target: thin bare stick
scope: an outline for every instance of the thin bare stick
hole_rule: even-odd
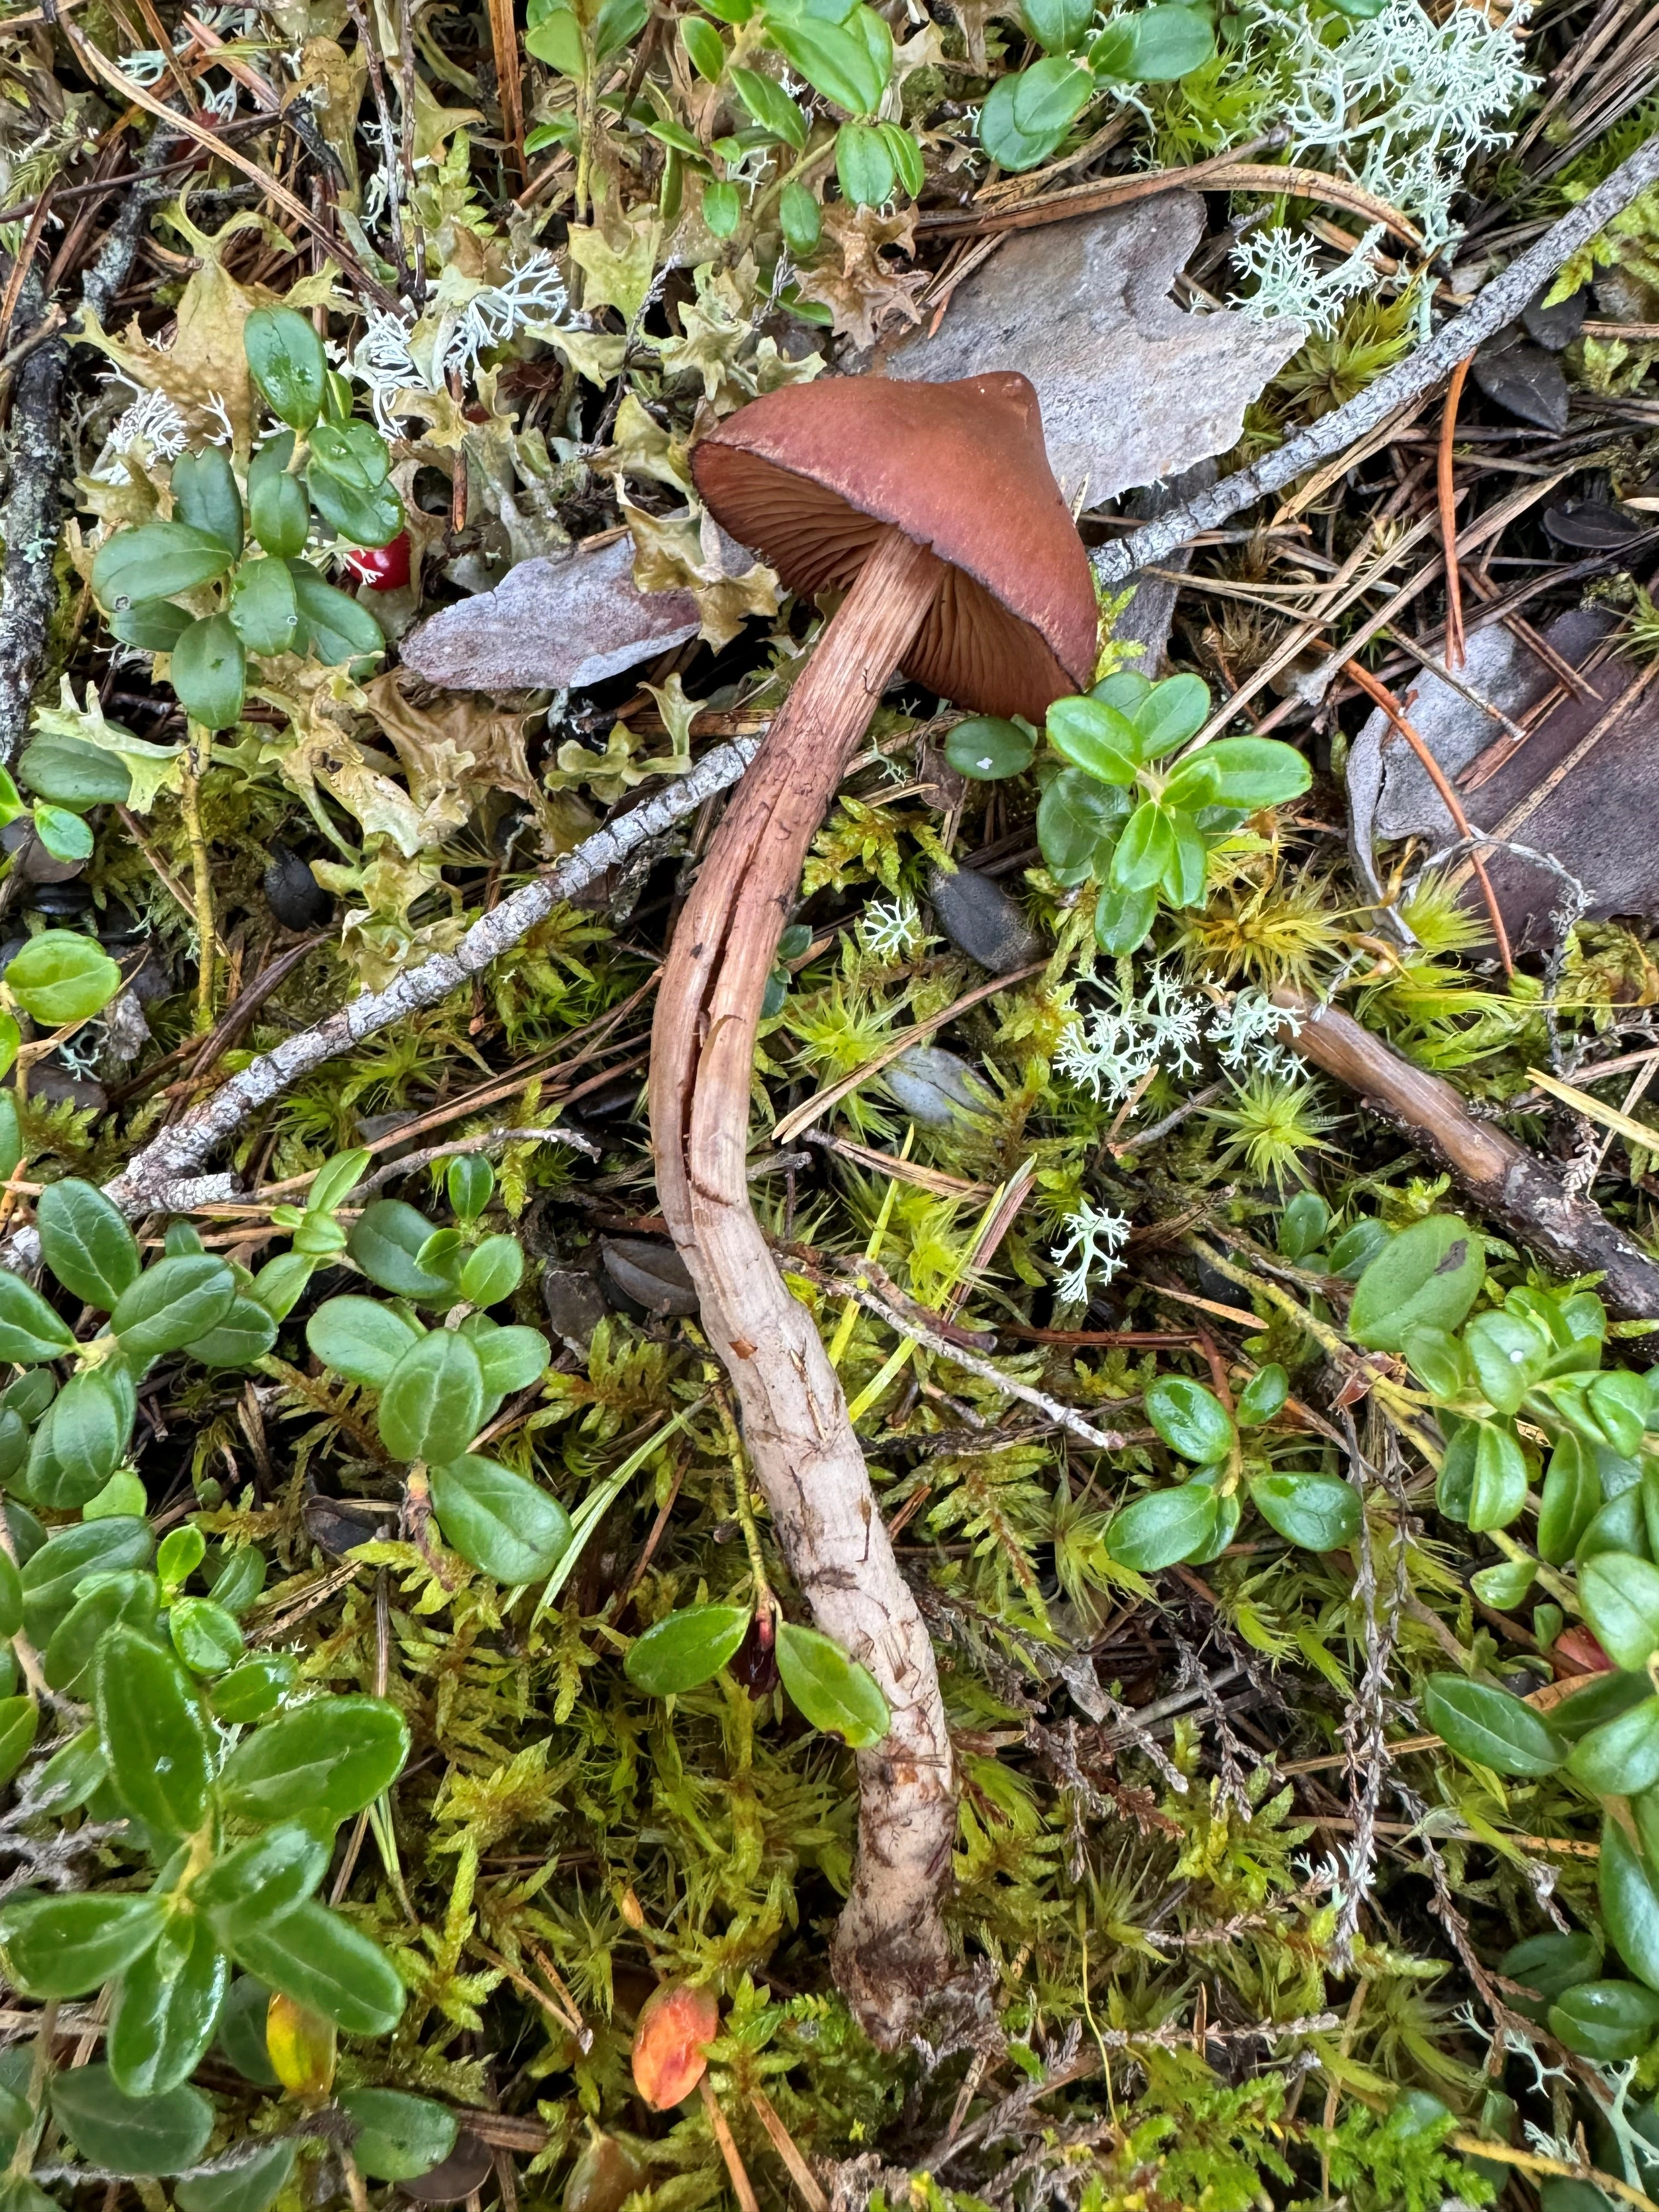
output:
[[[1452,1085],[1417,1067],[1340,1011],[1288,987],[1273,992],[1273,1001],[1297,1017],[1297,1027],[1284,1039],[1304,1056],[1344,1084],[1443,1162],[1482,1212],[1566,1275],[1600,1273],[1599,1294],[1617,1318],[1652,1322],[1659,1314],[1659,1261],[1609,1220],[1589,1199],[1569,1193],[1548,1168],[1494,1123],[1475,1120]]]
[[[1425,740],[1411,724],[1395,695],[1358,660],[1350,659],[1345,665],[1346,673],[1376,704],[1412,748],[1447,807],[1462,837],[1474,841],[1480,835],[1471,827],[1456,793]],[[1498,902],[1482,860],[1477,849],[1471,851],[1470,860],[1482,891],[1498,951],[1506,975],[1513,975],[1512,953]]]
[[[1419,400],[1506,324],[1564,264],[1659,179],[1659,134],[1655,135],[1480,290],[1472,305],[1444,324],[1432,337],[1354,398],[1246,468],[1231,473],[1188,502],[1091,556],[1097,575],[1106,585],[1119,585],[1134,572],[1158,562],[1203,531],[1213,528],[1353,445],[1401,407]]]
[[[830,2201],[809,2167],[805,2158],[764,2091],[757,2086],[749,2091],[750,2104],[774,2144],[811,2212],[830,2212]]]
[[[1446,575],[1447,605],[1444,659],[1447,670],[1461,669],[1466,659],[1456,539],[1455,468],[1455,438],[1459,404],[1473,356],[1468,356],[1455,366],[1449,383],[1437,456],[1437,487]]]
[[[528,934],[549,914],[738,779],[757,749],[753,740],[738,739],[710,750],[690,770],[638,807],[605,825],[547,872],[522,887],[474,924],[452,952],[438,955],[404,972],[382,991],[365,994],[334,1014],[253,1060],[173,1127],[161,1133],[107,1188],[107,1194],[133,1217],[149,1210],[177,1183],[195,1175],[207,1158],[240,1127],[246,1117],[319,1066],[350,1050],[368,1036],[442,1000]]]

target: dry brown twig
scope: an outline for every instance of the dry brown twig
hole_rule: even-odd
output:
[[[1620,1320],[1659,1320],[1659,1262],[1586,1198],[1569,1193],[1553,1172],[1507,1133],[1472,1115],[1453,1085],[1412,1064],[1341,1011],[1289,987],[1273,992],[1273,1000],[1297,1018],[1285,1039],[1304,1057],[1340,1081],[1443,1162],[1483,1212],[1567,1276],[1600,1273],[1599,1294]]]

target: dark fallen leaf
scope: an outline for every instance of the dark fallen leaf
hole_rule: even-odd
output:
[[[904,1053],[884,1073],[883,1080],[888,1091],[906,1113],[923,1126],[952,1127],[961,1113],[983,1112],[985,1102],[975,1086],[974,1072],[968,1063],[943,1048],[919,1044]]]
[[[318,927],[332,914],[333,898],[317,881],[307,862],[278,842],[271,847],[272,857],[264,877],[264,894],[275,918],[283,927],[301,932]]]
[[[599,1285],[589,1272],[549,1266],[543,1272],[542,1288],[544,1308],[555,1333],[568,1349],[586,1359],[595,1328],[606,1315],[606,1305]]]
[[[696,1315],[699,1310],[698,1297],[683,1261],[672,1245],[641,1238],[602,1238],[601,1251],[605,1273],[617,1291],[659,1317]]]
[[[1547,283],[1522,312],[1521,320],[1528,336],[1539,345],[1551,352],[1560,352],[1577,337],[1589,307],[1589,292],[1583,289],[1551,307],[1542,305],[1552,285]]]
[[[460,2203],[481,2187],[491,2171],[492,2157],[489,2146],[470,2130],[461,2130],[448,2156],[425,2172],[399,2184],[403,2193],[417,2203],[433,2205],[447,2205]]]
[[[392,1516],[352,1507],[341,1502],[314,1493],[306,1498],[301,1516],[307,1533],[319,1549],[331,1557],[343,1557],[358,1546],[393,1532]]]
[[[1547,509],[1542,519],[1545,530],[1553,541],[1571,548],[1595,551],[1617,548],[1644,533],[1645,525],[1630,512],[1604,501],[1589,498],[1563,501]]]
[[[928,893],[941,929],[951,944],[994,975],[1006,974],[1042,957],[1042,940],[1029,925],[1016,902],[989,878],[965,867],[951,873],[935,867],[929,878]]]
[[[1496,623],[1473,633],[1458,693],[1426,668],[1412,688],[1412,723],[1457,788],[1470,822],[1488,830],[1503,822],[1512,842],[1552,855],[1586,890],[1589,919],[1659,914],[1659,844],[1651,828],[1659,799],[1659,700],[1638,684],[1641,665],[1624,653],[1593,659],[1609,642],[1617,618],[1603,609],[1564,614],[1544,634],[1552,649],[1585,672],[1597,696],[1561,698],[1517,748],[1499,722],[1464,694],[1473,692],[1521,725],[1557,686],[1554,674],[1520,641]],[[1434,847],[1457,835],[1422,767],[1379,712],[1366,723],[1351,749],[1347,771],[1355,865],[1369,869],[1372,838],[1424,837]],[[1507,852],[1489,860],[1489,872],[1516,950],[1553,945],[1564,886],[1554,871]],[[1577,747],[1599,728],[1595,744],[1574,759]]]
[[[1523,422],[1555,433],[1565,432],[1568,423],[1569,396],[1565,374],[1556,356],[1536,346],[1507,343],[1481,351],[1476,357],[1473,373],[1476,384],[1487,398]]]

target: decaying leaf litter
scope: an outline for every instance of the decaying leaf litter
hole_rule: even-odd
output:
[[[5,1539],[4,2189],[219,2212],[349,2200],[687,2209],[712,2200],[1165,2206],[1650,2203],[1659,1999],[1659,1399],[1650,1394],[1651,811],[1657,27],[1638,5],[890,8],[794,0],[451,9],[343,0],[215,11],[52,3],[5,21],[3,799]],[[1047,447],[1016,489],[967,465],[997,405]],[[1061,615],[1020,529],[1053,517]],[[720,483],[722,451],[772,470],[748,506]]]

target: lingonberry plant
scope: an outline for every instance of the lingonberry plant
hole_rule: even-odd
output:
[[[1166,757],[1196,736],[1211,714],[1209,688],[1195,675],[1174,676],[1158,683],[1121,671],[1101,680],[1088,695],[1058,699],[1047,712],[1047,736],[1060,761],[1047,763],[1036,823],[1038,843],[1051,877],[1066,890],[1096,883],[1095,930],[1103,951],[1127,955],[1145,942],[1162,903],[1176,909],[1198,908],[1206,902],[1209,854],[1253,811],[1294,798],[1309,787],[1308,765],[1300,752],[1273,738],[1232,738],[1212,741],[1169,766]],[[957,724],[947,738],[946,755],[960,774],[988,781],[1018,774],[1033,764],[1037,738],[1030,723],[976,716]]]

